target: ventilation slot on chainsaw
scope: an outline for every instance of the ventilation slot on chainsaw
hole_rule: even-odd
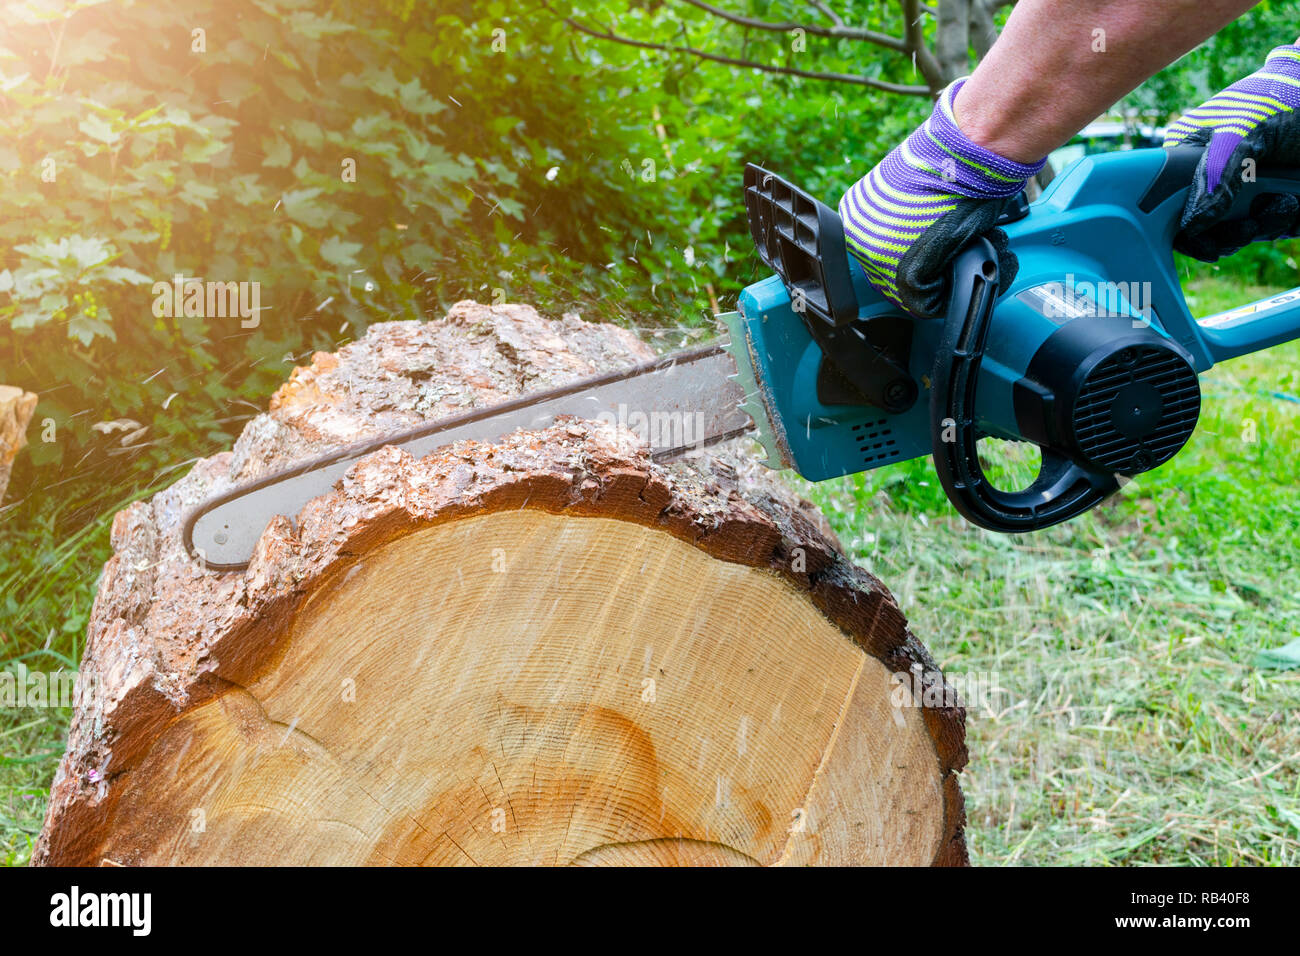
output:
[[[896,440],[892,438],[892,429],[885,427],[886,419],[880,419],[874,422],[869,422],[853,426],[854,439],[859,442],[864,464],[871,464],[886,461],[897,456],[899,452]]]
[[[1195,428],[1200,408],[1200,389],[1195,371],[1179,356],[1163,348],[1139,347],[1125,349],[1098,364],[1086,379],[1074,410],[1074,433],[1080,449],[1089,461],[1112,472],[1131,474],[1149,470],[1169,460],[1185,444]]]

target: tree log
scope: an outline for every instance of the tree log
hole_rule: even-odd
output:
[[[627,331],[577,320],[546,321],[528,307],[457,304],[444,321],[376,324],[361,340],[296,370],[230,452],[205,460],[169,489],[118,514],[88,633],[71,730],[33,862],[41,864],[965,864],[959,771],[965,762],[964,711],[890,675],[918,673],[938,691],[951,692],[882,583],[849,562],[813,509],[734,449],[666,466],[653,463],[638,438],[611,425],[574,420],[488,443],[460,442],[418,460],[390,446],[361,459],[332,492],[268,527],[246,572],[206,571],[182,553],[182,518],[200,500],[293,462],[359,440],[648,358],[650,350]]]
[[[12,386],[0,385],[0,504],[3,502],[10,478],[13,462],[19,452],[27,443],[26,432],[38,400],[36,395]]]

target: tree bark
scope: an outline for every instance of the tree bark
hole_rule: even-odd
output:
[[[969,49],[971,34],[972,13],[971,8],[973,0],[938,0],[935,37],[935,55],[945,85],[968,72],[970,60]]]
[[[819,515],[736,448],[666,466],[653,463],[637,438],[610,425],[574,420],[489,443],[461,442],[417,460],[390,446],[361,460],[335,490],[267,529],[246,572],[205,571],[184,555],[179,535],[185,513],[208,496],[331,448],[648,358],[651,351],[626,331],[569,318],[548,322],[526,306],[456,305],[442,322],[376,324],[361,340],[296,371],[230,451],[203,461],[174,486],[119,513],[89,629],[70,734],[33,861],[39,864],[729,864],[966,863],[958,772],[965,763],[964,713],[882,583],[847,561]]]
[[[13,463],[18,453],[27,443],[26,432],[38,400],[36,395],[12,386],[0,385],[0,503],[2,505],[11,474]]]

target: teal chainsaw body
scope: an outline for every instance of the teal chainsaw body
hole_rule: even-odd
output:
[[[1026,531],[1064,521],[1095,505],[1128,477],[1158,467],[1181,449],[1195,428],[1200,408],[1199,375],[1218,362],[1300,337],[1300,289],[1198,321],[1188,309],[1171,250],[1199,149],[1140,150],[1083,158],[1054,180],[1035,204],[1015,203],[1000,222],[1020,263],[1017,277],[1004,294],[998,296],[997,257],[986,239],[967,246],[953,266],[951,301],[945,318],[913,318],[876,292],[846,250],[838,214],[769,172],[753,166],[746,170],[746,203],[750,228],[761,258],[776,274],[743,290],[738,313],[730,314],[731,346],[770,465],[793,468],[808,480],[824,480],[933,453],[940,480],[957,509],[977,524],[999,531]],[[984,478],[976,444],[984,436],[1032,442],[1042,449],[1042,469],[1030,488],[1003,492]],[[1237,212],[1262,193],[1300,192],[1300,173],[1262,170],[1237,200]]]

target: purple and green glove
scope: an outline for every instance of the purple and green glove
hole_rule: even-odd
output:
[[[960,248],[977,235],[987,235],[999,253],[1001,291],[1006,291],[1019,265],[1007,246],[1006,234],[993,226],[1010,198],[1022,190],[1027,180],[1043,168],[1045,160],[1030,165],[1014,162],[970,141],[955,122],[952,104],[965,79],[957,80],[942,92],[930,118],[842,196],[839,206],[849,252],[861,265],[871,283],[882,295],[915,315],[934,318],[945,311],[949,264]]]
[[[1276,47],[1267,57],[1264,67],[1185,114],[1168,129],[1164,148],[1187,144],[1207,147],[1195,175],[1174,244],[1179,251],[1209,263],[1233,253],[1253,241],[1290,237],[1300,232],[1300,201],[1290,194],[1262,194],[1253,200],[1248,217],[1222,222],[1248,175],[1256,166],[1300,166],[1300,129],[1296,111],[1300,104],[1300,45]]]
[[[999,252],[1001,291],[1005,291],[1019,267],[1003,232],[993,226],[1006,204],[1046,162],[1027,165],[1012,161],[972,142],[957,126],[952,106],[964,78],[944,89],[929,120],[845,193],[839,205],[849,251],[862,266],[870,282],[882,295],[915,315],[930,317],[942,314],[946,304],[948,267],[954,255],[972,238],[985,234]],[[1196,172],[1174,244],[1179,251],[1205,261],[1214,261],[1256,241],[1300,235],[1300,200],[1286,193],[1256,196],[1247,217],[1223,222],[1249,172],[1260,165],[1300,167],[1300,44],[1275,48],[1263,68],[1187,113],[1169,128],[1164,147],[1188,144],[1207,147]]]

